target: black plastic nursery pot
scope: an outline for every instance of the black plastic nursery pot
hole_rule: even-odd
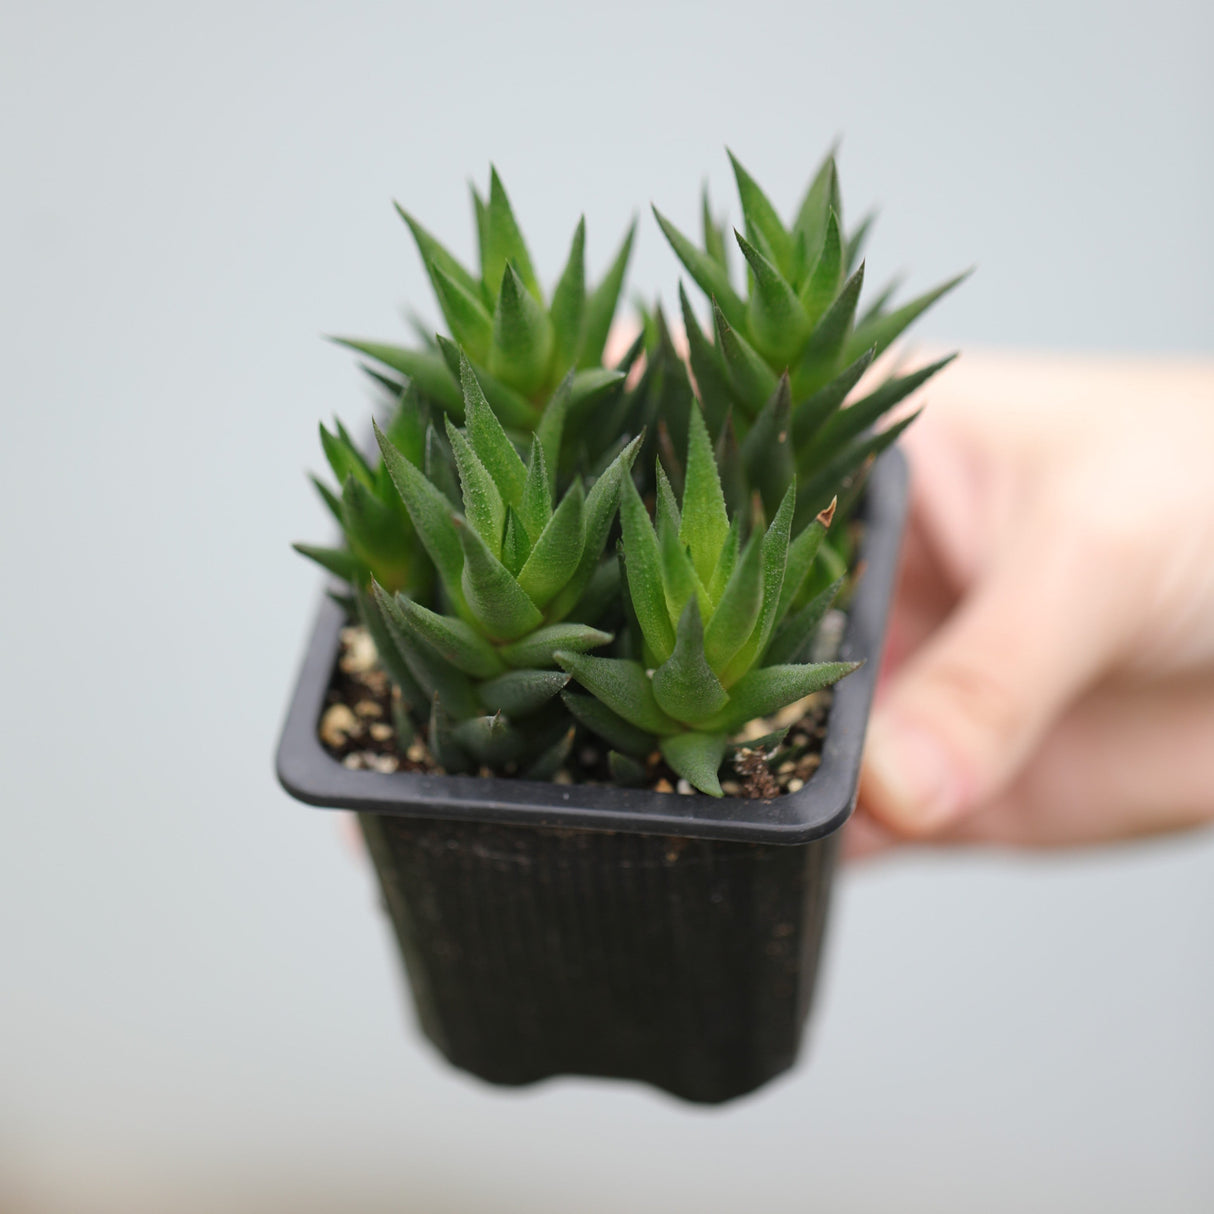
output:
[[[343,612],[327,597],[322,604],[287,717],[277,757],[278,778],[289,794],[310,805],[356,811],[381,885],[423,1030],[451,1063],[488,1081],[518,1086],[563,1073],[640,1080],[691,1101],[718,1103],[745,1094],[790,1067],[796,1059],[813,998],[841,830],[855,804],[861,752],[892,597],[907,495],[906,463],[895,449],[875,464],[861,507],[863,573],[849,607],[840,657],[866,663],[835,688],[820,765],[801,790],[768,801],[490,778],[348,770],[322,748],[316,732],[339,651]]]

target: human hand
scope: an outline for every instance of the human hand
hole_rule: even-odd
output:
[[[888,649],[865,754],[859,809],[846,834],[849,854],[865,855],[905,841],[1052,846],[1093,843],[1188,827],[1214,819],[1214,362],[967,354],[932,383],[925,413],[906,433],[912,469],[912,505]]]

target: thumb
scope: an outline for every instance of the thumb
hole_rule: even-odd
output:
[[[1084,529],[1067,519],[1021,519],[1008,541],[934,637],[903,666],[875,710],[867,741],[860,796],[868,813],[902,835],[925,835],[950,823],[1004,788],[1069,701],[1117,657],[1132,624],[1133,605],[1123,563],[1107,559],[1107,546],[1085,540]]]

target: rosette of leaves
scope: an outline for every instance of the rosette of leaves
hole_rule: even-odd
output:
[[[789,485],[769,525],[763,527],[761,508],[750,535],[743,537],[744,510],[730,517],[712,443],[698,407],[691,412],[683,494],[679,503],[665,473],[658,467],[655,518],[650,517],[631,479],[627,478],[620,498],[621,550],[629,596],[642,642],[637,657],[606,657],[560,649],[553,656],[591,694],[562,693],[573,714],[615,749],[610,761],[619,778],[657,747],[671,768],[702,792],[722,796],[718,772],[735,735],[745,726],[837,681],[858,665],[850,662],[808,663],[802,660],[829,598],[820,595],[798,610],[793,607],[830,521],[826,514],[792,537],[796,487]]]
[[[713,431],[729,422],[738,435],[744,467],[770,510],[780,501],[787,483],[798,483],[798,520],[810,518],[914,420],[910,417],[875,434],[873,427],[892,408],[952,360],[951,356],[905,375],[892,376],[857,399],[847,401],[870,365],[918,316],[966,277],[964,273],[897,307],[891,303],[896,283],[861,310],[860,304],[866,268],[860,257],[872,216],[848,233],[844,231],[838,174],[833,153],[825,158],[788,227],[755,180],[730,152],[746,230],[733,234],[746,268],[746,291],[732,285],[726,235],[703,196],[703,247],[697,246],[654,207],[659,225],[688,272],[712,302],[712,336],[702,330],[682,286],[680,298],[692,369]]]
[[[366,590],[373,579],[392,593],[403,591],[415,596],[426,596],[432,584],[433,567],[383,462],[372,466],[339,420],[332,432],[320,423],[321,445],[338,487],[336,491],[315,475],[310,479],[341,530],[346,546],[338,547],[296,543],[292,547],[353,587]],[[415,465],[422,466],[426,448],[426,410],[414,390],[406,391],[406,403],[394,411],[387,434],[393,446]]]
[[[556,501],[553,463],[561,439],[559,427],[544,426],[532,436],[528,462],[524,462],[484,395],[471,365],[464,359],[461,377],[465,427],[459,430],[448,415],[445,426],[458,478],[458,502],[377,428],[376,435],[388,474],[436,571],[442,610],[377,585],[362,607],[381,659],[415,719],[428,715],[428,741],[436,761],[448,771],[493,770],[518,771],[537,778],[551,776],[563,760],[573,735],[569,719],[556,696],[569,679],[552,658],[555,650],[581,652],[608,642],[612,635],[592,626],[603,601],[616,593],[615,563],[600,560],[616,512],[621,484],[628,480],[637,442],[622,450],[586,492],[580,478]]]
[[[420,348],[346,338],[338,340],[375,360],[390,373],[380,381],[399,387],[395,374],[409,379],[424,397],[462,421],[464,405],[460,367],[461,352],[470,362],[484,395],[507,430],[521,436],[535,429],[558,388],[566,383],[569,410],[575,417],[621,386],[624,369],[602,367],[603,350],[617,306],[633,242],[634,222],[602,280],[592,288],[585,277],[585,219],[577,223],[565,266],[550,296],[544,296],[521,230],[496,170],[491,169],[487,198],[472,189],[479,248],[479,265],[468,269],[406,210],[396,205],[414,238],[450,334],[431,337],[422,330]]]

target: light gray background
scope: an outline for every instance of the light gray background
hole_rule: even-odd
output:
[[[408,1023],[394,959],[365,868],[342,844],[334,817],[290,803],[270,774],[276,732],[317,590],[317,577],[286,545],[326,531],[301,470],[321,463],[314,426],[335,411],[359,423],[368,401],[350,359],[317,338],[323,330],[394,335],[406,300],[432,311],[415,254],[388,201],[397,196],[460,251],[472,249],[465,179],[501,167],[545,278],[556,273],[581,207],[597,273],[634,209],[653,200],[690,227],[701,176],[733,207],[724,143],[789,207],[828,141],[844,132],[842,171],[852,216],[874,201],[885,208],[868,264],[876,276],[909,266],[922,286],[976,260],[981,272],[923,326],[925,336],[974,343],[1212,352],[1214,165],[1211,8],[1205,3],[850,4],[417,4],[7,5],[0,45],[0,318],[2,679],[0,707],[0,1208],[11,1211],[588,1211],[1193,1211],[1214,1209],[1213,843],[1207,835],[1078,858],[915,857],[846,876],[837,905],[828,974],[808,1060],[792,1077],[723,1112],[695,1111],[639,1088],[563,1080],[520,1094],[494,1092],[445,1069]],[[672,300],[677,267],[646,215],[630,281]]]

